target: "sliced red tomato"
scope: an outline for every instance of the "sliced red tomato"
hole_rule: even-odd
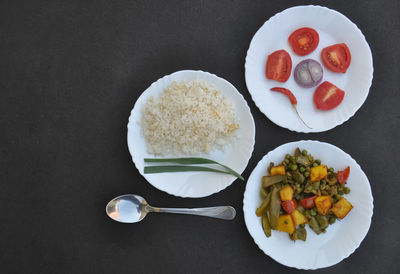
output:
[[[266,67],[266,77],[269,79],[275,80],[281,82],[286,82],[288,79],[291,73],[292,65],[292,61],[290,55],[284,50],[278,50],[269,55],[267,60]]]
[[[337,179],[339,183],[343,185],[344,184],[345,184],[349,176],[350,171],[350,167],[348,166],[342,171],[338,171],[337,174]]]
[[[316,49],[319,43],[319,35],[317,31],[311,28],[300,28],[295,31],[290,35],[288,39],[294,52],[299,55],[302,56],[306,55],[310,53]]]
[[[314,196],[300,200],[300,203],[303,208],[308,209],[313,208],[315,206],[315,202],[314,201],[317,196],[315,194]]]
[[[322,50],[321,55],[322,60],[325,66],[330,70],[334,72],[345,73],[350,65],[351,61],[351,56],[350,51],[346,44],[342,43],[338,44],[335,44],[327,47]]]
[[[345,95],[345,92],[336,86],[331,83],[327,81],[326,81],[317,87],[317,88],[314,94],[314,102],[317,108],[321,110],[329,110],[334,108],[338,106],[342,101]]]
[[[298,205],[296,200],[294,199],[291,200],[285,201],[280,202],[282,203],[281,204],[284,210],[289,214],[290,214],[296,209]]]

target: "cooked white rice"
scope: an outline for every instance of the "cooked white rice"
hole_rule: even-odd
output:
[[[142,109],[142,118],[141,122],[142,132],[146,141],[148,153],[159,155],[171,155],[208,153],[215,148],[222,149],[232,140],[232,134],[240,127],[235,121],[234,105],[209,83],[197,81],[190,81],[188,82],[174,82],[169,86],[156,98],[150,97]]]

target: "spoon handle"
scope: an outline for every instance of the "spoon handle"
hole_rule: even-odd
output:
[[[166,213],[186,214],[193,215],[207,216],[208,217],[217,218],[227,220],[231,220],[235,218],[236,212],[234,208],[230,206],[218,206],[218,207],[196,208],[187,209],[189,208],[158,208],[152,207],[149,211],[155,212]]]

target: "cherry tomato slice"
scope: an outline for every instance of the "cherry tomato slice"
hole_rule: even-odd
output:
[[[335,44],[327,47],[322,50],[321,55],[322,60],[325,66],[330,70],[334,72],[343,73],[345,73],[350,65],[351,61],[351,56],[350,51],[346,44],[342,43],[338,44]]]
[[[303,208],[308,209],[313,208],[315,205],[314,201],[317,196],[315,194],[314,196],[300,200],[300,203]]]
[[[317,47],[319,43],[319,36],[318,32],[311,28],[300,28],[295,31],[290,35],[288,39],[294,52],[299,55],[302,56],[306,55],[314,51]]]
[[[348,166],[342,171],[338,171],[337,174],[337,178],[338,182],[342,185],[345,184],[349,176],[350,171],[350,167]]]
[[[269,55],[267,60],[266,67],[266,77],[269,79],[275,80],[281,82],[286,82],[288,79],[291,73],[292,65],[292,61],[290,55],[284,50],[278,50]]]
[[[330,110],[338,106],[342,101],[345,95],[345,92],[336,86],[331,83],[327,81],[325,81],[319,86],[317,88],[314,94],[314,102],[317,108],[317,109],[324,110]]]
[[[290,214],[296,209],[298,205],[297,206],[297,201],[295,199],[291,199],[293,200],[283,201],[282,200],[281,204],[284,210],[289,214]]]

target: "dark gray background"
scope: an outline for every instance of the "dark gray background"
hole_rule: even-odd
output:
[[[269,258],[256,246],[246,229],[241,208],[245,183],[237,181],[223,191],[203,199],[184,199],[171,196],[154,188],[143,179],[133,165],[126,145],[127,119],[138,96],[154,81],[163,76],[182,69],[200,69],[214,73],[228,80],[241,91],[251,108],[257,128],[255,151],[243,176],[247,178],[257,162],[270,150],[286,142],[307,139],[321,140],[336,145],[353,156],[369,177],[374,198],[374,213],[369,233],[354,254],[335,266],[320,271],[324,273],[360,273],[393,272],[399,269],[399,192],[399,118],[400,8],[399,1],[283,1],[135,1],[131,0],[71,1],[10,1],[0,1],[0,210],[0,273],[181,273],[222,272],[227,273],[296,272]],[[315,134],[300,134],[278,127],[267,119],[255,106],[246,88],[244,77],[244,59],[251,39],[259,27],[272,15],[289,7],[309,3],[320,4],[338,10],[355,22],[365,35],[374,56],[374,80],[367,100],[355,116],[341,126],[327,132]],[[200,217],[167,215],[149,216],[140,224],[126,225],[113,222],[105,215],[104,208],[108,200],[122,193],[139,193],[153,204],[171,207],[195,207],[231,204],[239,211],[236,219],[228,222]]]

